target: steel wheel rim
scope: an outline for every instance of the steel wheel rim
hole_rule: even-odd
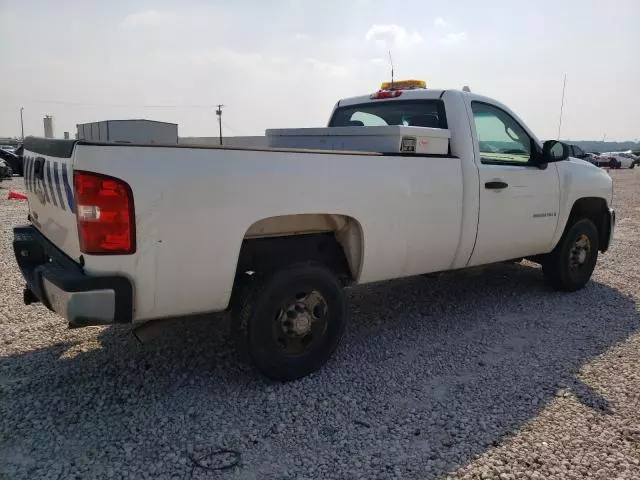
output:
[[[570,271],[578,271],[586,265],[591,253],[591,242],[586,234],[582,234],[577,237],[572,246],[569,253],[569,257],[568,261]]]
[[[295,288],[294,293],[284,300],[274,316],[272,332],[274,341],[279,351],[288,356],[300,356],[312,350],[323,340],[328,324],[328,307],[327,302],[323,295],[316,289],[308,287]]]

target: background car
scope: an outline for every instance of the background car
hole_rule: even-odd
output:
[[[601,154],[603,155],[615,158],[620,164],[620,168],[629,168],[631,169],[635,167],[636,163],[636,159],[630,153],[624,152],[609,152]]]
[[[604,167],[608,168],[619,169],[621,165],[620,161],[613,156],[607,155],[609,154],[598,154],[596,158],[596,165],[600,167]]]
[[[21,176],[23,175],[23,161],[22,157],[11,152],[7,151],[3,149],[0,149],[0,159],[4,161],[12,170],[12,172],[16,173]]]
[[[3,150],[13,153],[14,153],[15,149],[15,147],[11,145],[0,145],[0,149]]]
[[[633,168],[637,165],[640,165],[640,156],[637,155],[629,151],[627,152],[622,152],[621,155],[629,158],[633,160],[633,164],[631,168]]]
[[[599,154],[595,153],[586,153],[585,157],[583,159],[593,164],[594,165],[598,165]]]
[[[573,144],[566,144],[569,149],[569,156],[572,157],[586,160],[587,153],[582,149],[578,146]]]
[[[4,179],[11,178],[13,174],[11,167],[4,160],[0,159],[0,181]]]
[[[612,168],[616,169],[621,167],[622,162],[612,155],[606,154],[590,153],[586,152],[579,146],[572,144],[567,144],[569,151],[569,156],[585,160],[599,167]]]

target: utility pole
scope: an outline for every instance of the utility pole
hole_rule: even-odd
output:
[[[21,131],[21,139],[24,140],[24,130],[23,117],[23,113],[24,107],[21,107],[20,109],[20,113]]]
[[[224,107],[224,105],[222,104],[218,104],[217,106],[216,115],[218,116],[219,130],[219,143],[222,147],[223,144],[222,135],[222,107]]]

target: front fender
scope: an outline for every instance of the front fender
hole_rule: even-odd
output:
[[[569,160],[557,163],[560,186],[560,205],[558,222],[551,246],[556,246],[563,234],[568,223],[571,219],[571,215],[575,213],[576,206],[585,199],[598,200],[601,204],[595,224],[601,233],[610,231],[609,221],[601,217],[610,218],[609,210],[612,204],[613,188],[613,181],[606,171],[585,161],[571,158]],[[610,242],[608,236],[603,243],[609,246]],[[607,215],[600,215],[604,211]],[[600,222],[607,222],[606,226]]]

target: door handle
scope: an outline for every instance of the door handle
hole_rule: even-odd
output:
[[[502,181],[491,181],[485,183],[485,188],[488,189],[495,189],[493,190],[499,189],[503,189],[508,187],[508,184]]]

